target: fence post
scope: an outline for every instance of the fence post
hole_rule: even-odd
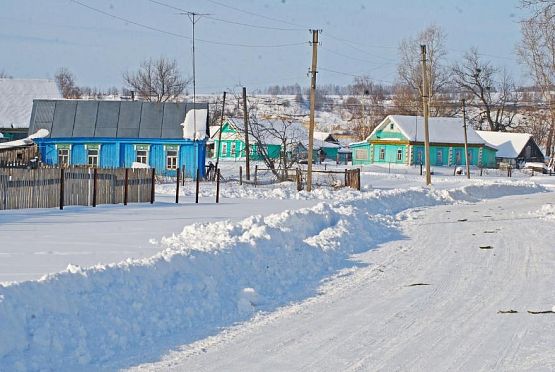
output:
[[[480,177],[482,177],[483,173],[483,167],[480,167]]]
[[[240,166],[239,171],[239,185],[242,185],[242,166]]]
[[[197,168],[196,173],[196,198],[195,203],[197,203],[198,205],[199,199],[199,190],[200,174],[200,170],[201,169]]]
[[[177,203],[179,203],[179,195],[180,177],[180,168],[178,168],[176,169],[177,175],[176,190],[176,194],[175,201]]]
[[[98,175],[97,168],[93,168],[93,187],[92,206],[95,207],[96,207],[97,201],[97,183]]]
[[[348,185],[348,171],[349,170],[345,169],[345,173],[344,180],[345,187],[349,186]]]
[[[59,205],[60,210],[63,210],[64,206],[64,178],[65,178],[64,174],[64,170],[62,167],[60,170],[60,207]]]
[[[153,204],[155,200],[155,168],[152,168],[151,181],[151,198],[150,203]]]
[[[128,173],[129,169],[125,167],[124,189],[124,205],[127,205],[128,201]]]
[[[220,185],[220,169],[217,169],[216,172],[216,203],[219,203]]]
[[[357,178],[358,176],[357,187],[358,191],[362,190],[361,189],[361,169],[359,168],[357,168]]]
[[[186,169],[185,166],[184,164],[181,175],[182,181],[182,186],[186,186],[185,185]]]
[[[423,174],[423,165],[421,161],[420,163],[420,176],[424,175]]]
[[[254,183],[255,187],[257,186],[257,179],[258,165],[255,165]]]

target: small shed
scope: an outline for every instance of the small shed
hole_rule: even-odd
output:
[[[517,168],[527,162],[543,163],[545,161],[545,157],[541,150],[533,138],[531,134],[525,133],[500,132],[484,131],[476,131],[480,137],[497,148],[496,159],[498,164],[501,163],[509,164]]]
[[[197,168],[204,177],[205,167],[206,141],[208,137],[208,103],[163,103],[132,101],[41,100],[34,100],[29,131],[33,133],[39,129],[49,130],[49,135],[45,138],[36,139],[42,162],[51,165],[75,165],[108,168],[128,167],[144,165],[156,169],[157,174],[168,175],[175,175],[178,168],[185,170],[187,176],[195,178]]]

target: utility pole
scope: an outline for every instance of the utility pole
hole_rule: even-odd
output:
[[[219,164],[219,162],[221,145],[222,127],[223,127],[225,110],[226,93],[224,90],[223,95],[223,97],[222,108],[220,126],[218,136],[218,146],[216,152],[217,150],[217,156],[215,168],[217,171]]]
[[[470,165],[468,159],[468,149],[467,132],[466,111],[466,100],[462,98],[463,121],[464,135],[464,141],[465,159],[466,167],[467,179],[470,179]]]
[[[426,55],[426,45],[421,45],[422,65],[422,93],[423,103],[424,125],[425,149],[425,157],[426,179],[426,185],[431,185],[430,154],[429,129],[429,105],[428,88],[429,86],[427,68],[426,64],[427,60]]]
[[[312,64],[310,72],[312,76],[311,78],[310,93],[310,117],[309,132],[308,155],[307,185],[306,191],[311,192],[312,186],[312,172],[313,150],[313,141],[315,122],[315,95],[316,85],[317,63],[317,57],[318,37],[321,30],[310,30],[312,33]]]
[[[211,14],[205,13],[188,12],[184,12],[180,14],[184,14],[187,15],[192,25],[192,60],[193,82],[193,122],[194,120],[193,128],[193,132],[194,132],[193,136],[196,136],[196,79],[195,56],[195,27],[196,23],[200,20],[200,17],[209,15]]]
[[[243,95],[243,106],[244,122],[245,140],[246,162],[246,179],[250,181],[250,153],[249,138],[248,119],[247,102],[246,87],[243,87],[242,93]]]

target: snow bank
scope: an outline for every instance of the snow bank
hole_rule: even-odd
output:
[[[220,328],[250,318],[255,311],[270,311],[291,301],[299,300],[315,294],[322,280],[341,269],[358,264],[348,258],[353,254],[371,249],[381,242],[397,238],[394,215],[409,208],[437,205],[504,195],[543,191],[541,187],[523,182],[469,186],[449,191],[439,191],[420,188],[405,190],[376,191],[345,195],[345,199],[330,203],[321,203],[314,207],[262,217],[254,216],[237,223],[221,222],[187,226],[179,235],[166,238],[160,242],[161,252],[154,257],[89,268],[71,266],[64,272],[48,276],[40,280],[0,286],[0,370],[95,370],[101,368],[117,368],[154,358],[169,347],[194,341],[217,332]]]

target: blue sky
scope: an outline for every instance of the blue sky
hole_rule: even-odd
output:
[[[307,73],[311,56],[309,27],[323,29],[320,39],[318,83],[350,83],[355,75],[366,74],[379,81],[392,82],[396,80],[397,48],[400,40],[414,35],[431,23],[439,24],[446,32],[450,61],[460,58],[464,51],[474,46],[496,65],[505,67],[512,72],[517,82],[527,82],[526,73],[518,63],[514,50],[520,36],[518,20],[524,15],[516,0],[390,0],[384,1],[276,0],[157,0],[178,8],[210,14],[210,18],[201,18],[197,24],[197,91],[204,93],[219,92],[245,85],[251,90],[277,84],[281,85],[297,83],[308,87]],[[191,26],[188,18],[177,11],[146,0],[78,0],[83,3],[108,13],[185,37],[174,36],[139,27],[93,11],[68,0],[0,0],[0,69],[15,77],[28,78],[52,78],[58,68],[64,66],[74,72],[79,84],[103,88],[123,86],[122,72],[136,69],[145,58],[164,56],[175,58],[184,74],[191,75]],[[263,29],[222,22],[217,19],[279,29]],[[201,40],[251,46],[221,45]]]

